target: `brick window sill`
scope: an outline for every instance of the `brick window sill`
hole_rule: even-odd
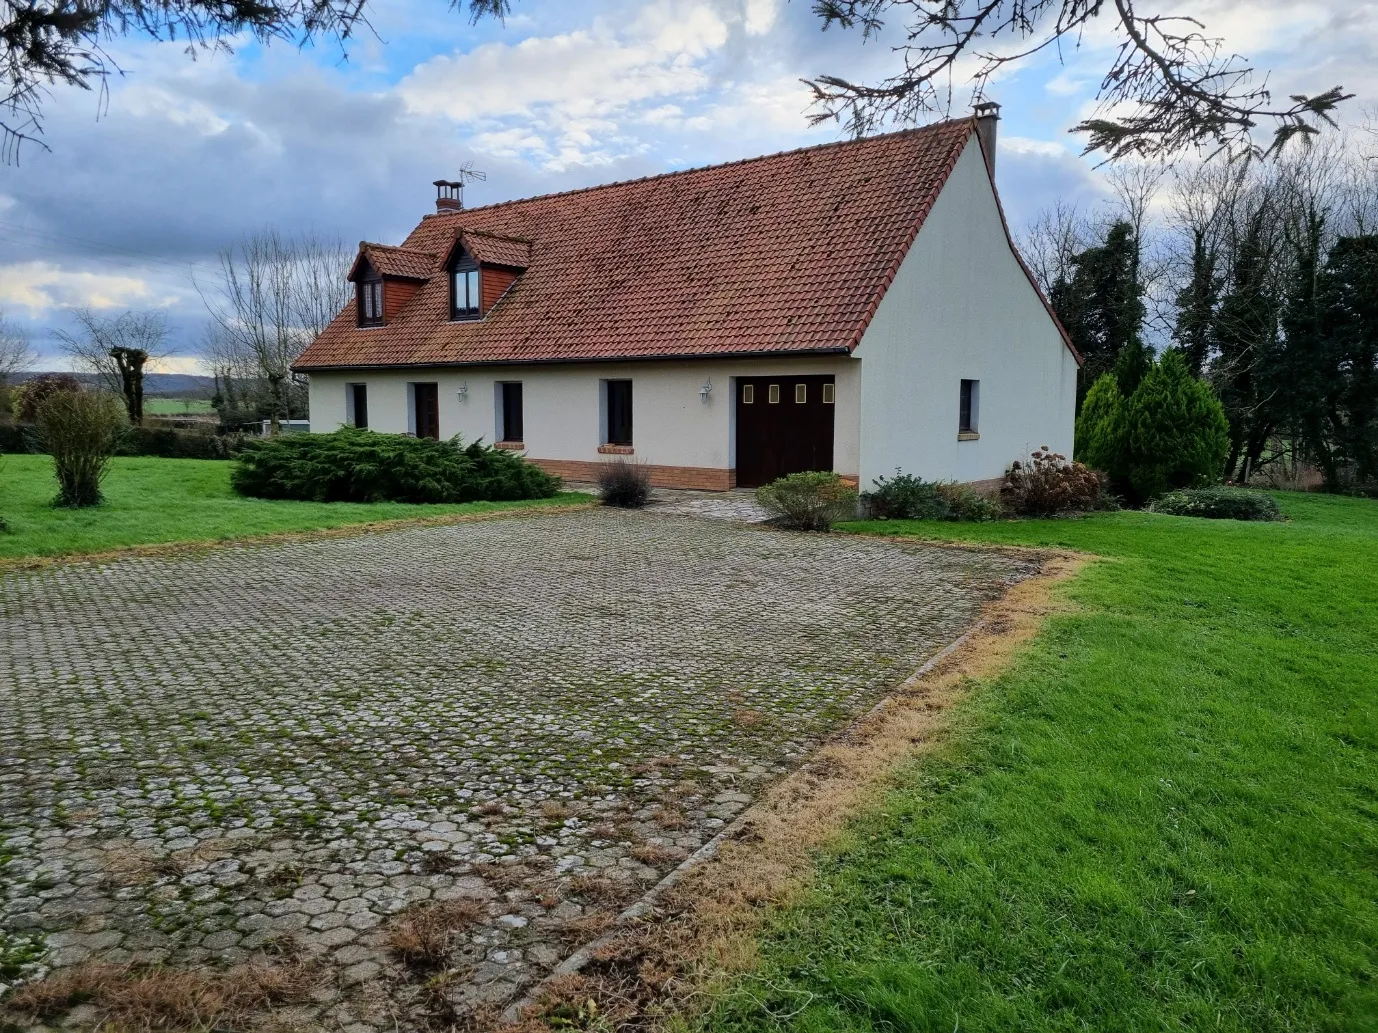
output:
[[[525,446],[523,441],[499,441],[494,444],[494,448],[505,450],[524,450]]]
[[[599,446],[597,450],[600,454],[631,455],[635,453],[632,445],[623,445],[605,444]]]
[[[971,431],[961,431],[958,435],[958,441],[964,441],[979,440],[980,436],[979,432]]]

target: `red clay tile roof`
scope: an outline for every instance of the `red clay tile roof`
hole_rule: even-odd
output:
[[[457,234],[490,256],[498,254],[500,236],[530,242],[526,270],[481,321],[449,322],[448,278],[434,275],[385,327],[358,329],[352,302],[298,359],[297,370],[380,365],[430,365],[845,352],[854,347],[973,131],[974,121],[965,118],[912,130],[637,180],[425,217],[397,253],[448,255]]]
[[[522,269],[528,268],[530,264],[531,242],[520,238],[496,235],[475,230],[465,230],[461,235],[461,242],[472,257],[480,263]]]
[[[360,241],[359,255],[348,277],[352,281],[360,271],[360,262],[366,259],[378,274],[385,277],[427,281],[435,274],[438,265],[435,253]]]

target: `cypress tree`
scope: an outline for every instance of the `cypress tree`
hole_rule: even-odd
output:
[[[1139,271],[1139,242],[1130,223],[1121,220],[1111,225],[1103,244],[1087,249],[1072,259],[1073,275],[1054,284],[1049,299],[1084,361],[1078,380],[1078,407],[1082,404],[1088,390],[1104,373],[1114,370],[1122,351],[1131,345],[1134,350],[1123,368],[1128,383],[1121,384],[1122,391],[1132,391],[1147,364],[1147,353],[1140,337],[1146,311]]]
[[[1339,372],[1333,347],[1325,332],[1321,285],[1321,254],[1324,217],[1312,208],[1307,215],[1301,238],[1294,246],[1293,267],[1288,283],[1281,320],[1283,337],[1273,377],[1275,390],[1285,391],[1287,427],[1294,437],[1294,444],[1318,464],[1327,487],[1337,484],[1340,457],[1328,414],[1335,410]]]
[[[1235,255],[1230,290],[1219,305],[1213,336],[1216,355],[1211,365],[1211,379],[1215,383],[1231,429],[1230,450],[1225,463],[1225,475],[1243,478],[1255,467],[1279,421],[1282,406],[1264,373],[1276,359],[1279,306],[1273,292],[1271,276],[1271,249],[1265,235],[1270,208],[1264,207],[1254,214]]]
[[[1330,410],[1331,434],[1361,481],[1378,480],[1378,234],[1340,238],[1330,250],[1320,281],[1322,329],[1331,346],[1332,393]]]
[[[1212,332],[1220,290],[1220,280],[1216,273],[1217,256],[1207,247],[1204,230],[1196,229],[1194,235],[1190,282],[1177,294],[1178,315],[1173,336],[1193,376],[1200,377],[1205,370],[1210,348]]]

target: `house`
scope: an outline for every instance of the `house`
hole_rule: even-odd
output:
[[[357,297],[305,351],[294,368],[310,375],[311,429],[324,432],[349,424],[390,432],[493,441],[568,479],[588,480],[611,455],[648,463],[658,485],[712,489],[759,485],[794,470],[833,470],[865,485],[898,469],[927,478],[993,483],[1012,461],[1043,445],[1071,454],[1078,356],[1013,246],[993,185],[997,112],[991,104],[975,118],[592,188],[465,210],[455,184],[440,182],[436,213],[427,215],[399,248],[363,242],[350,274]]]

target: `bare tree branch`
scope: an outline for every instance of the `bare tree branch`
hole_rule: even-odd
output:
[[[0,386],[4,386],[13,375],[31,368],[37,362],[37,354],[30,342],[28,335],[23,328],[5,316],[0,309]]]
[[[1314,136],[1323,126],[1334,126],[1334,109],[1350,96],[1339,85],[1314,96],[1294,95],[1287,104],[1275,105],[1265,79],[1257,83],[1255,69],[1239,55],[1225,52],[1219,39],[1207,36],[1201,23],[1193,17],[1137,13],[1134,0],[815,0],[814,9],[826,28],[860,29],[865,39],[880,34],[890,11],[899,11],[905,20],[905,41],[894,48],[904,65],[898,73],[871,85],[825,74],[809,81],[815,104],[814,122],[837,119],[858,136],[888,123],[912,123],[931,113],[948,114],[961,59],[968,57],[978,62],[969,79],[974,99],[981,99],[993,75],[1044,50],[1068,43],[1080,49],[1086,29],[1098,18],[1111,19],[1121,43],[1099,86],[1097,114],[1072,129],[1087,136],[1086,153],[1099,152],[1109,160],[1129,156],[1164,157],[1188,150],[1278,152],[1294,138]],[[1252,132],[1263,123],[1273,128],[1267,148],[1256,143]]]

